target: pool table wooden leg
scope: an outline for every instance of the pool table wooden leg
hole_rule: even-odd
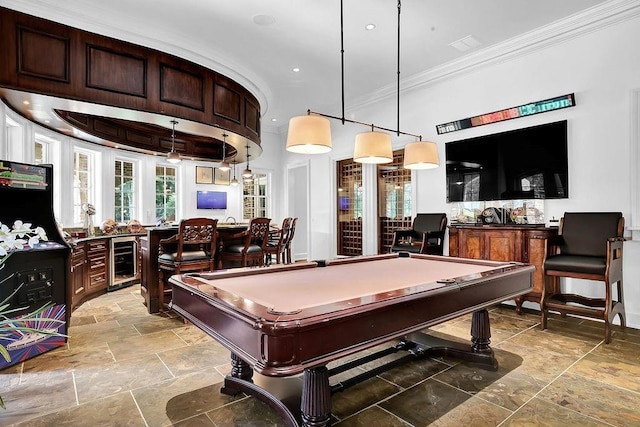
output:
[[[473,312],[471,325],[472,347],[472,351],[479,353],[491,353],[490,342],[491,333],[490,330],[490,323],[488,310],[484,309]]]
[[[331,390],[329,382],[329,372],[325,365],[321,367],[308,368],[304,371],[302,395],[301,398],[301,417],[303,426],[314,427],[321,427],[330,425],[331,409]]]
[[[235,353],[231,353],[231,367],[232,365],[231,374],[231,378],[242,380],[251,383],[253,375],[253,370],[251,366],[243,360],[236,355]],[[226,381],[221,391],[225,394],[230,395],[234,395],[239,394],[243,390],[237,389],[232,385],[236,382]]]

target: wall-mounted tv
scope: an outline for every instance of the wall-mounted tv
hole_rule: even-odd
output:
[[[446,174],[447,202],[529,199],[557,199],[569,197],[568,180],[567,120],[457,141],[447,143],[445,147],[446,157]]]
[[[349,196],[339,196],[338,200],[339,208],[340,211],[348,211],[350,207],[350,200]]]
[[[197,193],[197,209],[227,209],[227,193],[218,191],[202,191],[198,190]]]

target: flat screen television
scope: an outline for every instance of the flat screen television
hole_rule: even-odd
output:
[[[197,193],[197,209],[227,209],[227,193],[218,191],[202,191],[198,190]]]
[[[348,211],[350,207],[350,200],[349,196],[339,196],[338,203],[339,201],[339,210],[344,211]]]
[[[447,202],[506,200],[525,199],[560,199],[569,197],[568,177],[567,120],[547,124],[451,142],[445,145]]]

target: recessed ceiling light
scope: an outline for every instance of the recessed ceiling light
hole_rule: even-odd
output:
[[[268,26],[274,24],[276,20],[274,16],[268,15],[263,15],[256,15],[252,18],[253,22],[257,25],[264,26]]]
[[[295,67],[291,70],[294,72],[298,73],[300,70],[300,68],[299,67]]]
[[[277,118],[271,118],[271,122],[277,122]]]
[[[370,24],[365,25],[365,29],[368,30],[372,30],[376,28],[376,25],[372,23],[368,23]]]
[[[23,103],[25,105],[30,105],[30,102],[28,100],[24,100]]]

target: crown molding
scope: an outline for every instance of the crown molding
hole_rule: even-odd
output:
[[[500,61],[516,58],[566,41],[634,18],[640,15],[640,0],[611,0],[581,12],[510,39],[466,55],[458,59],[410,76],[401,81],[401,93],[406,92],[472,71],[480,67],[490,65]],[[350,103],[350,109],[355,110],[366,107],[386,99],[397,95],[397,84],[391,84],[383,87]]]

